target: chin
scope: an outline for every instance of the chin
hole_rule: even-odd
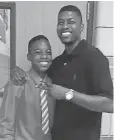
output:
[[[63,44],[68,44],[72,42],[73,41],[69,38],[63,38],[65,39],[62,38],[60,39]]]
[[[40,69],[40,71],[45,72],[48,70],[48,67],[44,67]]]
[[[72,44],[72,41],[62,41],[63,44]]]

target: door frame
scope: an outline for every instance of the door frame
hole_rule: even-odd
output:
[[[86,18],[87,22],[87,30],[86,37],[88,44],[90,44],[92,46],[93,39],[92,41],[93,37],[93,30],[94,24],[93,26],[94,21],[93,23],[94,19],[94,10],[95,2],[93,1],[88,1],[87,4]]]
[[[0,2],[0,8],[3,9],[10,9],[10,76],[11,74],[11,70],[15,67],[16,63],[16,6],[15,2]]]

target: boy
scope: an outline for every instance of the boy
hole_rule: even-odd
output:
[[[43,87],[46,87],[46,83],[49,83],[49,79],[46,74],[47,69],[48,69],[51,64],[52,61],[51,48],[50,44],[48,40],[45,36],[41,35],[40,35],[33,38],[29,41],[27,58],[31,63],[31,68],[30,70],[26,72],[27,78],[28,79],[25,85],[23,86],[14,86],[14,84],[10,81],[6,86],[2,104],[0,111],[0,140],[51,140],[50,130],[50,126],[52,126],[52,119],[53,113],[52,115],[53,109],[53,101],[51,97],[47,96],[47,90]]]

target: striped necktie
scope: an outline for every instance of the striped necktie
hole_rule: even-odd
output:
[[[49,116],[48,107],[47,94],[47,90],[41,89],[41,95],[40,93],[41,101],[41,110],[42,114],[41,112],[42,116],[42,131],[45,133],[43,134],[47,134],[47,133],[49,130]]]
[[[44,79],[40,79],[40,84],[38,85],[37,83],[32,76],[31,76],[35,84],[36,89],[37,88],[40,88],[41,90],[40,97],[41,103],[40,101],[41,109],[41,113],[42,123],[41,121],[42,125],[42,132],[43,130],[44,134],[47,134],[49,130],[49,116],[48,107],[47,94],[47,90],[43,89],[43,85],[44,87],[46,83],[45,84],[45,80],[47,76],[46,74],[46,77]]]

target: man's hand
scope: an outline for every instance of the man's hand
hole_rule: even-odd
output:
[[[16,66],[11,72],[11,80],[13,81],[14,85],[18,85],[16,86],[20,85],[20,86],[26,83],[27,79],[26,72],[22,70],[22,69]]]
[[[65,93],[69,91],[70,90],[66,88],[58,85],[52,84],[53,85],[49,85],[49,94],[54,98],[60,100],[65,99]]]

